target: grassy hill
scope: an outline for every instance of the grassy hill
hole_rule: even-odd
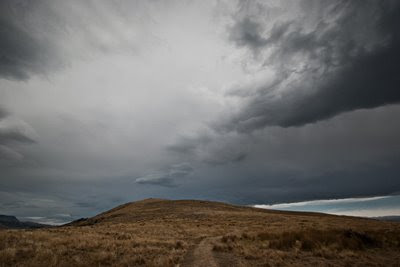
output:
[[[18,265],[35,266],[99,266],[103,265],[134,266],[282,266],[290,265],[336,266],[397,266],[400,262],[400,224],[369,219],[312,213],[273,211],[206,201],[148,199],[125,204],[91,218],[76,221],[65,226],[45,229],[25,230],[0,230],[0,266]]]

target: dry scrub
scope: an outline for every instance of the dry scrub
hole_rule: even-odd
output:
[[[0,230],[0,266],[149,266],[176,266],[183,263],[186,254],[195,248],[203,240],[213,240],[210,249],[220,265],[234,265],[232,259],[240,266],[280,266],[284,265],[353,266],[396,266],[400,261],[400,224],[357,218],[332,216],[310,213],[297,213],[270,211],[203,201],[181,201],[147,200],[121,206],[90,219],[81,221],[68,226],[45,229],[29,230]]]

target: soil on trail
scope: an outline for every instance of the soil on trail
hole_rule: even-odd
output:
[[[206,237],[201,240],[198,244],[190,249],[185,256],[181,266],[186,267],[192,266],[201,267],[208,267],[229,266],[237,266],[236,260],[235,260],[234,256],[227,253],[217,252],[213,251],[213,247],[215,242],[222,237]]]

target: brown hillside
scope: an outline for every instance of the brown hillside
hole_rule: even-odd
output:
[[[283,266],[315,265],[322,266],[397,266],[400,261],[400,224],[359,218],[311,213],[273,211],[206,201],[149,199],[125,204],[91,218],[74,222],[66,226],[54,228],[33,230],[0,230],[0,265],[51,266],[92,266],[109,265],[132,266]]]
[[[302,213],[279,211],[269,210],[254,208],[243,206],[239,206],[218,202],[195,200],[170,200],[149,198],[144,200],[124,204],[96,216],[72,225],[90,225],[109,222],[118,223],[158,220],[160,219],[176,221],[174,220],[196,221],[197,220],[206,221],[219,216],[225,217],[228,216],[247,216],[264,214],[279,214],[294,215],[299,214],[313,216],[329,216],[329,215],[318,213]]]

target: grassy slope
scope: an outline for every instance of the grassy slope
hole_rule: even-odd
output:
[[[65,227],[31,230],[0,230],[0,264],[5,266],[18,264],[35,266],[52,265],[64,266],[119,265],[173,266],[179,264],[193,265],[196,259],[189,257],[200,243],[204,245],[204,249],[210,247],[217,263],[242,266],[311,265],[357,265],[362,266],[371,265],[394,266],[400,262],[400,224],[366,219],[310,213],[270,211],[215,202],[184,200],[174,201],[155,199],[150,199],[122,205],[84,221],[77,222]]]

